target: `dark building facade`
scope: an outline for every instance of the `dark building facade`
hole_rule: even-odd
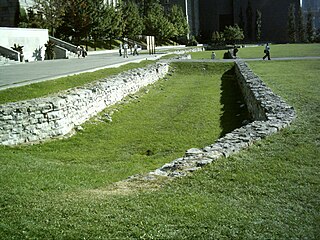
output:
[[[0,0],[0,27],[16,27],[18,23],[19,13],[19,1],[17,0]]]
[[[262,14],[262,33],[261,40],[277,42],[284,42],[288,41],[287,27],[288,17],[288,11],[290,4],[294,4],[296,7],[296,11],[300,5],[300,0],[200,0],[196,1],[192,0],[161,0],[162,4],[167,7],[174,4],[182,6],[186,13],[190,27],[192,35],[199,36],[204,40],[210,39],[214,31],[223,31],[226,26],[237,24],[241,26],[241,22],[245,23],[244,29],[246,30],[248,26],[247,15],[247,9],[250,1],[252,16],[252,37],[247,41],[255,41],[255,25],[256,11],[259,10]]]

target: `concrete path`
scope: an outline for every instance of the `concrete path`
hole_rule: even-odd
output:
[[[153,60],[157,59],[164,55],[164,53],[159,53],[155,55],[141,54],[138,56],[133,56],[129,55],[129,58],[120,57],[116,51],[98,54],[90,54],[85,58],[66,59],[58,60],[35,62],[9,65],[0,67],[0,90],[8,88],[15,87],[62,77],[86,72],[90,72],[106,68],[117,67],[130,62],[139,62],[146,59]],[[320,57],[296,57],[292,58],[272,58],[272,61],[279,60],[297,60],[316,59],[320,59]],[[222,59],[213,60],[209,59],[202,59],[198,60],[176,60],[179,61],[186,61],[228,62],[234,61],[234,59],[230,59],[226,60]],[[246,61],[262,61],[262,59],[242,59]]]
[[[0,66],[0,90],[8,88],[20,86],[38,82],[81,73],[86,72],[90,72],[106,68],[115,67],[132,62],[139,62],[146,59],[153,60],[163,56],[163,54],[152,55],[142,54],[135,56],[131,56],[130,54],[128,58],[119,57],[118,53],[89,54],[86,58],[63,59],[48,61],[34,62]]]

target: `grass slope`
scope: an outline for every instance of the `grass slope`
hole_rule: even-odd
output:
[[[113,114],[113,123],[89,123],[84,126],[85,131],[69,139],[40,145],[16,148],[0,148],[1,169],[0,180],[0,239],[22,239],[26,238],[41,239],[249,239],[320,239],[320,161],[320,129],[319,60],[303,61],[250,62],[250,67],[277,93],[296,109],[298,117],[290,127],[257,143],[247,150],[226,159],[222,159],[190,176],[170,183],[155,191],[127,192],[128,191],[110,192],[106,186],[113,181],[160,164],[154,157],[158,155],[166,162],[167,151],[175,147],[177,155],[190,144],[194,147],[207,144],[212,136],[219,136],[225,127],[221,126],[219,131],[214,130],[226,111],[231,112],[233,104],[225,101],[225,97],[229,92],[232,87],[223,86],[219,79],[230,79],[230,66],[221,65],[177,66],[177,84],[173,81],[175,75],[168,81],[164,81],[151,88],[149,93],[132,102],[119,107],[120,111]],[[108,161],[106,155],[108,146],[101,138],[112,138],[112,134],[119,134],[120,158]],[[148,133],[143,133],[143,137],[132,137],[129,129],[140,127],[145,118],[152,122],[156,115],[161,115],[152,127],[148,124],[137,132],[143,132],[150,128],[157,133],[153,138],[147,138]],[[162,145],[173,139],[170,146],[155,147],[154,139],[164,137],[172,131],[171,125],[177,124],[178,119],[182,119],[181,130],[168,137]],[[143,161],[136,160],[134,166],[127,160],[128,155],[138,155]],[[118,127],[111,135],[110,128],[127,120],[131,120],[122,127]],[[181,140],[190,137],[186,146],[179,146]],[[121,143],[121,137],[138,140],[132,143],[126,140]],[[208,93],[213,84],[219,93]],[[200,136],[193,136],[194,130],[201,128]],[[219,74],[207,74],[210,67]],[[178,93],[182,88],[186,89],[187,95]],[[207,139],[201,135],[207,132],[211,136]],[[167,98],[173,99],[166,103],[162,102]],[[217,120],[217,124],[212,124],[212,118]],[[225,119],[237,119],[235,115]],[[118,132],[123,128],[126,135]],[[205,80],[205,75],[214,81]],[[172,88],[180,90],[170,93]],[[155,114],[151,113],[155,105]],[[99,148],[93,148],[94,142]],[[191,122],[188,128],[183,127]],[[137,163],[145,166],[138,167]],[[218,109],[211,106],[220,106]],[[179,141],[175,139],[177,134]],[[145,136],[147,141],[143,143]]]
[[[271,58],[284,57],[295,57],[320,56],[320,44],[274,44],[276,45],[271,44]],[[237,56],[243,59],[250,58],[256,58],[261,59],[265,55],[263,51],[264,51],[265,46],[256,46],[252,47],[248,47],[239,49]],[[211,59],[211,55],[212,51],[206,51],[202,52],[191,53],[193,59]],[[223,55],[227,50],[218,50],[213,52],[217,53],[216,54],[216,59],[223,59]]]
[[[0,173],[0,239],[44,238],[67,238],[76,239],[91,235],[95,239],[101,234],[106,239],[123,238],[125,233],[118,235],[119,230],[107,225],[117,224],[120,228],[126,227],[121,222],[129,219],[106,220],[101,214],[113,218],[112,211],[124,211],[128,206],[121,210],[117,208],[118,201],[126,200],[121,197],[117,199],[112,197],[99,203],[101,189],[108,187],[112,183],[124,179],[131,175],[150,171],[183,155],[186,150],[192,147],[202,147],[212,143],[224,132],[239,126],[246,115],[239,106],[240,94],[234,94],[236,84],[233,74],[232,64],[186,64],[174,64],[176,73],[168,80],[163,80],[141,91],[138,98],[131,96],[124,102],[108,109],[98,117],[83,125],[84,130],[69,139],[58,140],[32,146],[8,147],[0,147],[1,168]],[[113,122],[107,122],[103,114],[113,112]],[[99,208],[105,207],[109,204],[111,216]],[[223,119],[226,112],[229,119]],[[137,208],[133,204],[131,209]],[[109,221],[104,224],[100,221]],[[143,93],[149,91],[148,95]],[[224,123],[220,124],[222,118]]]

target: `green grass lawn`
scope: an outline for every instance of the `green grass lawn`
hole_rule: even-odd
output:
[[[271,51],[271,58],[274,57],[274,58],[281,57],[297,57],[316,56],[320,57],[320,44],[279,44],[274,45],[272,44],[270,45]],[[238,56],[241,58],[261,58],[265,55],[263,51],[264,51],[265,46],[260,46],[258,47],[251,47],[243,48],[239,49]]]
[[[246,150],[229,158],[224,158],[187,177],[163,184],[161,188],[130,191],[124,188],[117,191],[110,191],[111,184],[134,174],[146,172],[181,156],[186,149],[193,147],[201,147],[211,143],[222,134],[239,125],[245,115],[239,108],[239,93],[232,92],[235,87],[231,64],[176,64],[176,73],[167,81],[163,80],[141,92],[139,98],[110,108],[106,112],[114,111],[112,123],[103,120],[103,114],[83,125],[85,130],[70,138],[32,146],[10,147],[0,147],[0,239],[216,239],[320,239],[320,107],[319,60],[250,62],[250,67],[277,93],[296,109],[298,117],[290,127],[257,143]],[[242,117],[237,117],[239,111]]]
[[[223,59],[223,56],[226,51],[227,50],[213,50],[213,51],[209,51],[197,52],[191,53],[192,59],[211,59],[212,52],[214,51],[216,53],[216,59]]]
[[[239,126],[247,115],[240,107],[241,96],[239,92],[235,94],[236,83],[233,74],[232,64],[173,64],[176,73],[168,80],[163,80],[141,91],[138,99],[127,98],[127,103],[123,102],[106,110],[107,114],[114,111],[112,123],[103,119],[104,113],[83,125],[84,130],[69,139],[51,141],[46,143],[31,146],[9,147],[0,146],[1,167],[0,172],[0,239],[14,238],[21,239],[29,237],[34,238],[64,238],[81,238],[87,234],[86,223],[98,229],[92,232],[92,239],[101,234],[99,227],[104,228],[106,239],[112,239],[118,235],[112,235],[112,228],[105,228],[95,221],[91,222],[91,217],[95,217],[96,210],[92,209],[95,213],[83,213],[81,223],[77,220],[79,212],[86,211],[87,204],[96,205],[94,201],[88,199],[80,200],[84,194],[91,191],[98,192],[116,182],[135,174],[148,172],[183,155],[186,150],[193,147],[202,147],[210,144],[222,134]],[[72,212],[62,213],[66,210]],[[242,114],[239,118],[238,113]]]
[[[274,44],[276,45],[271,44],[271,58],[284,57],[297,57],[316,56],[320,57],[320,44]],[[238,54],[239,57],[244,59],[249,58],[262,58],[264,55],[264,46],[254,46],[252,47],[240,48]],[[211,55],[212,51],[207,51],[201,52],[192,53],[192,59],[211,59]],[[223,59],[223,55],[227,50],[216,50],[216,59]]]

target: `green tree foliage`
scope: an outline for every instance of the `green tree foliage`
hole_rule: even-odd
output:
[[[74,43],[79,44],[82,38],[86,38],[87,39],[92,31],[93,25],[97,22],[94,20],[100,12],[101,6],[102,1],[98,0],[89,0],[85,1],[81,0],[67,0],[65,8],[65,15],[63,19],[63,24],[59,30],[63,33],[63,35],[67,38],[71,36]]]
[[[313,16],[311,12],[308,12],[307,16],[306,33],[307,38],[308,42],[313,42],[315,37],[315,33],[313,21]]]
[[[290,4],[288,12],[288,31],[289,41],[292,43],[296,42],[296,27],[295,10],[295,6],[294,4]]]
[[[159,3],[159,1],[157,0],[134,0],[138,6],[140,11],[140,13],[142,17],[146,17],[147,16],[149,12],[152,8],[155,3]],[[123,2],[129,1],[131,0],[123,0]]]
[[[298,15],[297,24],[296,28],[297,26],[296,32],[297,30],[297,39],[299,42],[303,42],[307,41],[305,39],[305,34],[304,19],[302,9],[302,7],[299,7],[298,10]]]
[[[230,44],[234,44],[239,42],[243,40],[244,38],[244,34],[242,29],[237,25],[233,26],[226,26],[226,28],[224,30],[223,35],[226,41],[226,43]]]
[[[18,25],[18,27],[25,28],[42,28],[42,25],[43,21],[41,15],[35,13],[35,10],[32,8],[28,8],[26,13],[25,8],[20,8],[20,21]]]
[[[174,25],[175,31],[175,36],[178,37],[184,37],[188,35],[189,31],[189,26],[186,18],[181,7],[177,5],[173,5],[168,16],[169,21]]]
[[[123,36],[130,38],[134,38],[138,35],[141,35],[145,28],[144,25],[143,19],[140,15],[139,9],[137,4],[134,2],[130,0],[131,1],[124,2],[121,7],[122,9],[122,21],[124,26],[123,31]]]
[[[63,0],[34,0],[34,6],[35,12],[39,13],[42,16],[40,20],[41,22],[41,27],[46,28],[49,30],[49,35],[50,33],[53,37],[55,34],[55,32],[58,27],[63,24],[63,17],[65,13],[65,6],[67,1]]]
[[[262,29],[262,15],[261,11],[257,10],[256,11],[256,18],[255,22],[256,34],[256,40],[259,41],[260,41],[262,32],[261,27]]]
[[[175,36],[175,28],[174,26],[168,19],[165,15],[164,10],[162,5],[158,3],[154,3],[147,14],[145,18],[145,24],[146,28],[145,31],[145,35],[151,35],[155,36],[156,42],[159,43],[163,42],[163,41],[167,40],[173,36]]]
[[[223,45],[225,41],[224,34],[217,31],[213,32],[212,36],[212,40],[211,38],[213,44],[219,46],[219,45]]]
[[[123,34],[122,33],[123,27],[123,22],[121,17],[122,13],[121,9],[116,6],[110,5],[106,5],[103,0],[100,0],[100,6],[97,11],[94,12],[94,15],[92,15],[92,27],[90,32],[90,36],[94,41],[94,43],[99,42],[105,42],[107,39],[111,45],[111,40],[118,37]]]

